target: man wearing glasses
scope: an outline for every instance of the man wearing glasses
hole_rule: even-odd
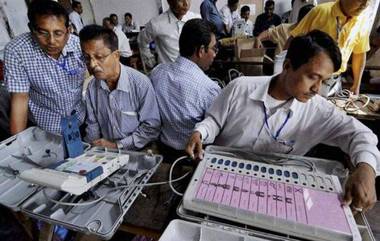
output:
[[[220,87],[207,76],[204,71],[208,70],[214,59],[217,53],[217,44],[215,36],[216,30],[215,26],[211,23],[205,20],[199,19],[193,19],[186,22],[179,39],[180,56],[172,63],[160,64],[153,70],[150,77],[156,92],[162,123],[162,128],[159,145],[160,151],[169,161],[183,155],[186,143],[191,134],[195,124],[203,119],[206,111],[220,91]]]
[[[119,63],[120,54],[118,47],[118,39],[113,30],[96,25],[90,25],[83,28],[80,34],[80,40],[84,58],[89,71],[95,77],[89,84],[86,96],[87,117],[86,122],[86,134],[87,141],[94,145],[103,147],[133,150],[139,150],[158,137],[160,130],[160,117],[153,87],[148,77],[134,69],[123,65]]]
[[[11,94],[10,113],[10,131],[12,135],[26,129],[29,119],[30,124],[36,125],[45,130],[56,133],[61,133],[61,117],[70,115],[73,111],[77,112],[80,123],[84,123],[85,111],[81,98],[82,88],[85,72],[85,66],[81,58],[81,51],[78,37],[70,35],[68,14],[62,6],[56,2],[47,0],[32,1],[28,11],[29,27],[31,32],[22,34],[11,41],[5,48],[5,80],[8,90]]]
[[[241,77],[230,83],[216,99],[206,114],[206,118],[201,122],[197,124],[186,148],[187,154],[197,158],[202,158],[202,143],[213,143],[217,145],[234,147],[260,153],[288,153],[298,155],[304,155],[314,146],[321,143],[340,147],[343,151],[349,154],[355,168],[346,183],[344,200],[346,204],[351,204],[353,211],[365,211],[373,206],[376,200],[375,183],[375,178],[380,172],[380,153],[376,146],[378,142],[376,135],[369,129],[354,118],[337,109],[333,104],[317,94],[323,81],[329,79],[333,73],[341,67],[341,56],[340,51],[334,40],[326,34],[318,30],[314,30],[307,35],[294,38],[290,45],[283,67],[283,71],[278,75],[270,77]]]

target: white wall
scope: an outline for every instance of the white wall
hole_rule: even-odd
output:
[[[90,0],[94,14],[96,24],[102,24],[102,18],[109,16],[112,12],[118,15],[120,25],[124,23],[124,14],[129,11],[133,16],[137,23],[141,25],[145,25],[152,17],[158,16],[159,10],[161,6],[157,0]]]

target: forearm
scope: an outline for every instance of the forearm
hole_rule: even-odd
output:
[[[353,53],[352,60],[353,81],[352,91],[353,90],[357,90],[357,92],[359,91],[362,77],[363,72],[365,67],[366,57],[366,53],[361,53],[357,54]]]
[[[27,128],[28,112],[28,106],[29,94],[27,93],[13,93],[11,94],[10,113],[10,131],[11,135],[14,135],[22,131]]]
[[[157,140],[160,132],[160,122],[158,121],[153,121],[155,122],[147,123],[143,123],[131,134],[124,138],[118,141],[123,145],[123,148],[130,150],[138,150],[142,148],[152,141]]]

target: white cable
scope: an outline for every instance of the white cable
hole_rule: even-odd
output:
[[[329,100],[338,107],[343,109],[344,110],[348,113],[353,113],[357,112],[357,111],[365,108],[370,102],[370,97],[366,95],[362,94],[358,95],[354,95],[353,93],[346,89],[343,89],[342,91],[338,93],[335,97],[330,97]],[[340,100],[344,101],[343,105],[339,105],[336,100]],[[358,106],[355,102],[360,102],[365,103],[361,106]]]
[[[179,181],[183,179],[188,175],[191,173],[189,171],[182,176],[173,180],[172,180],[161,182],[150,183],[142,184],[125,185],[114,187],[116,188],[111,188],[107,193],[100,197],[94,200],[86,202],[78,203],[73,203],[58,201],[51,198],[46,194],[46,190],[44,188],[42,191],[45,198],[50,201],[56,204],[67,206],[86,206],[94,204],[102,200],[106,197],[113,191],[124,188],[139,187],[153,186],[160,185],[170,184],[171,182],[175,182]]]
[[[183,196],[183,193],[178,192],[173,186],[172,183],[172,174],[174,167],[178,162],[187,158],[189,157],[187,156],[183,156],[179,158],[174,161],[170,168],[169,175],[169,185],[173,192],[179,196]],[[186,175],[190,173],[189,172],[187,173],[186,174]]]

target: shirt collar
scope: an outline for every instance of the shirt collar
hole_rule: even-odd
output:
[[[332,15],[337,17],[341,22],[346,22],[347,18],[346,14],[345,16],[340,6],[340,0],[338,0],[333,4],[332,9]],[[350,18],[352,19],[351,20],[355,19],[359,16],[354,16]]]
[[[114,90],[119,90],[125,92],[129,92],[130,90],[130,84],[126,67],[121,64],[120,65],[120,74],[116,89]],[[105,90],[110,91],[108,86],[105,80],[101,80],[100,83],[101,88]]]
[[[179,56],[178,56],[176,60],[175,61],[178,65],[182,66],[186,66],[186,68],[189,68],[189,66],[196,69],[197,70],[201,71],[203,74],[204,72],[196,63],[191,60],[185,57]]]
[[[167,12],[168,12],[168,19],[169,23],[175,22],[174,23],[178,22],[182,22],[184,23],[189,20],[190,20],[189,11],[187,11],[185,15],[184,15],[180,21],[174,14],[170,8]]]
[[[269,86],[271,82],[271,80],[277,76],[272,76],[267,80],[262,80],[266,82],[265,83],[260,85],[256,85],[254,89],[249,96],[249,98],[256,101],[260,101],[264,103],[264,105],[266,101],[266,97],[268,94]],[[290,101],[289,99],[289,103],[285,108],[291,110],[289,111],[294,112],[298,101],[294,98],[293,97]]]

